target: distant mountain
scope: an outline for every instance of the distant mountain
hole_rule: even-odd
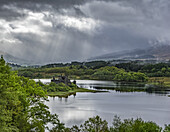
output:
[[[2,51],[0,51],[0,55],[3,55],[3,59],[4,58],[6,62],[11,63],[23,64],[27,64],[27,61],[26,60],[15,57],[14,56]]]
[[[137,59],[135,60],[140,59],[153,59],[166,60],[170,60],[170,45],[160,45],[158,46],[153,46],[149,48],[143,49],[126,50],[124,51],[116,52],[108,54],[106,54],[99,56],[88,59],[90,60],[103,60],[120,59]]]
[[[106,54],[99,56],[88,59],[88,61],[101,60],[111,60],[115,59],[116,60],[120,59],[133,60],[170,60],[170,45],[161,45],[157,46],[153,46],[149,48],[143,49],[126,50],[118,52],[114,52],[109,54]],[[43,64],[40,62],[34,62],[34,60],[27,60],[16,57],[8,53],[1,51],[0,50],[0,55],[3,55],[5,60],[10,63],[13,63],[21,65],[38,65]]]

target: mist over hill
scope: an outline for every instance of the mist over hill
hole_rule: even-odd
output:
[[[30,62],[30,61],[19,58],[12,55],[8,53],[1,51],[0,50],[0,55],[2,55],[6,62],[10,63],[23,64],[29,64]]]
[[[137,59],[140,60],[151,59],[156,60],[154,59],[161,60],[170,60],[170,45],[160,45],[156,46],[153,46],[148,48],[142,49],[126,50],[118,52],[108,53],[110,54],[105,54],[103,55],[90,58],[89,60],[103,60],[120,59],[135,59],[133,60]]]
[[[104,61],[111,60],[160,60],[165,61],[170,60],[170,45],[158,45],[160,46],[155,46],[143,49],[125,50],[119,52],[115,52],[107,54],[106,54],[99,56],[93,57],[86,60],[80,61],[81,62],[87,61],[102,60],[106,60]],[[48,64],[57,63],[59,62],[45,63],[40,60],[32,60],[22,59],[14,56],[8,53],[0,51],[0,55],[3,55],[4,58],[7,62],[12,63],[23,65],[41,65]],[[74,60],[71,61],[74,62]]]

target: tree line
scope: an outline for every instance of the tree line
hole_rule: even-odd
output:
[[[150,64],[140,64],[133,62],[129,63],[122,63],[114,65],[116,66],[116,67],[125,69],[127,71],[141,72],[146,74],[147,76],[152,77],[170,77],[170,63],[166,63]]]
[[[39,68],[23,69],[19,70],[19,75],[32,78],[51,78],[54,76],[59,76],[60,74],[64,74],[68,76],[72,79],[88,79],[105,80],[114,80],[118,81],[137,82],[145,82],[149,79],[148,78],[144,73],[131,71],[125,71],[124,69],[115,67],[116,66],[107,66],[96,69],[88,68],[84,66],[75,65],[71,65],[71,66],[62,67],[48,68]]]
[[[123,63],[115,64],[115,65],[110,62],[100,61],[94,61],[90,62],[73,62],[64,64],[62,63],[47,64],[47,65],[37,68],[22,68],[18,69],[18,73],[19,75],[31,78],[52,78],[53,76],[57,76],[61,74],[64,74],[69,76],[73,79],[94,79],[93,77],[98,74],[101,69],[102,69],[104,75],[105,74],[111,74],[109,73],[105,73],[108,71],[106,70],[104,71],[103,69],[109,67],[115,67],[119,69],[124,69],[124,74],[123,72],[115,77],[114,76],[115,81],[116,79],[120,81],[122,80],[126,81],[130,80],[131,81],[135,80],[137,79],[133,79],[132,80],[133,76],[137,76],[133,73],[143,73],[149,77],[170,77],[170,63],[166,63],[150,64],[142,64],[139,62],[134,61],[134,62]],[[129,79],[125,80],[127,75],[128,78]],[[107,78],[109,78],[109,75],[107,75]],[[102,75],[102,73],[99,74]]]

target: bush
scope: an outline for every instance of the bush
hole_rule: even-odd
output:
[[[129,119],[125,119],[124,121],[120,121],[122,120],[117,116],[115,116],[113,120],[113,125],[110,129],[111,132],[161,132],[162,128],[157,125],[156,123],[149,121],[148,122],[144,121],[140,118],[137,118],[135,121],[133,118]]]
[[[162,130],[162,128],[155,123],[151,121],[145,121],[140,118],[134,119],[133,118],[129,119],[123,119],[125,120],[121,121],[120,117],[116,116],[114,117],[112,126],[110,127],[108,127],[108,122],[106,120],[102,120],[99,116],[94,116],[96,117],[90,118],[84,122],[85,123],[79,126],[75,125],[70,128],[66,128],[65,127],[64,132],[161,132]],[[170,132],[170,125],[165,125],[165,130],[164,128],[163,132]]]
[[[52,82],[48,85],[46,85],[42,86],[42,84],[38,84],[40,85],[44,88],[42,89],[48,92],[61,92],[59,91],[65,92],[73,89],[73,84],[72,86],[71,84],[72,87],[70,87],[66,85],[63,83],[55,84],[57,83]]]

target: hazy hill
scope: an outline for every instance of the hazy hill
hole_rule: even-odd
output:
[[[26,60],[15,57],[14,56],[2,51],[0,51],[0,55],[4,55],[3,56],[6,61],[7,62],[12,63],[25,64],[28,62]]]
[[[115,52],[108,54],[106,54],[99,56],[88,59],[91,60],[102,60],[119,59],[158,59],[163,60],[170,59],[170,45],[161,45],[157,46],[154,46],[149,48],[143,49],[126,50],[126,51]]]
[[[142,59],[152,59],[166,60],[170,60],[170,45],[162,45],[160,46],[154,46],[149,48],[143,49],[127,50],[118,52],[114,52],[109,54],[106,54],[99,56],[88,59],[88,61],[99,60],[103,60],[120,59],[129,59],[127,60],[134,59]],[[15,63],[23,65],[29,65],[40,64],[44,62],[34,62],[32,59],[32,61],[19,58],[9,54],[2,51],[0,51],[0,55],[3,55],[5,60],[8,62],[13,63]]]

